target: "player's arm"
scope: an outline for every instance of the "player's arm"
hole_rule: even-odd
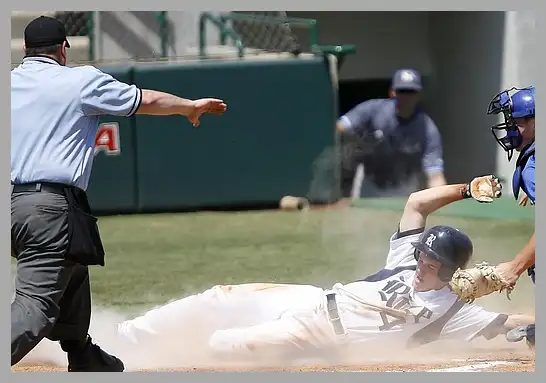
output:
[[[142,89],[142,100],[140,105],[135,114],[156,115],[179,115],[190,116],[204,107],[206,112],[222,114],[224,108],[221,105],[223,104],[222,100],[214,99],[203,99],[193,100],[187,99],[164,92],[147,89]]]
[[[519,314],[512,314],[492,312],[474,303],[465,303],[445,325],[441,332],[440,339],[456,339],[465,340],[469,342],[481,337],[490,340],[499,335],[503,335],[512,329],[521,326],[535,323],[534,316]]]
[[[441,136],[437,127],[433,120],[427,116],[426,121],[426,144],[424,154],[422,160],[422,166],[427,178],[427,184],[428,188],[446,185],[446,180],[444,174],[443,145],[442,146]]]
[[[397,231],[391,238],[390,245],[390,250],[386,262],[385,267],[391,269],[402,265],[415,263],[415,259],[413,255],[414,248],[411,244],[424,230],[427,218],[430,214],[444,206],[462,199],[467,187],[465,184],[456,184],[454,185],[446,185],[422,190],[411,194],[406,203]]]
[[[188,117],[192,123],[198,120],[202,113],[211,113],[220,115],[225,111],[226,107],[222,100],[214,99],[205,99],[191,100],[183,98],[164,92],[139,88],[135,85],[130,85],[117,80],[112,76],[93,67],[86,67],[81,69],[82,73],[82,80],[80,96],[80,104],[84,115],[110,115],[130,117],[136,114],[159,115],[183,115]]]
[[[499,314],[494,320],[468,340],[473,340],[479,337],[483,337],[488,340],[492,339],[499,335],[504,335],[513,329],[522,326],[526,326],[535,323],[535,317],[533,316],[522,314]]]
[[[514,273],[519,276],[521,274],[535,263],[535,250],[536,246],[535,239],[535,232],[533,234],[528,242],[516,256],[513,261],[513,265]],[[535,159],[534,155],[529,160],[527,166],[524,171],[523,178],[529,199],[531,200],[534,205],[535,201]]]
[[[468,188],[468,184],[454,184],[450,185],[444,185],[426,189],[415,192],[410,195],[406,203],[399,225],[399,231],[402,232],[419,229],[425,227],[427,217],[434,212],[443,207],[449,204],[463,199]]]
[[[135,85],[130,85],[117,80],[112,76],[99,70],[91,66],[87,66],[74,69],[81,71],[80,96],[80,107],[83,115],[88,116],[108,115],[130,117],[135,114],[142,102],[142,91]]]
[[[534,232],[529,241],[518,254],[513,261],[514,265],[514,271],[517,275],[521,275],[521,274],[535,263],[535,251],[536,247],[535,236]]]
[[[496,272],[511,285],[515,285],[520,276],[530,267],[535,264],[535,250],[536,246],[535,237],[535,232],[528,242],[520,251],[513,260],[500,264],[496,266]]]
[[[516,256],[513,261],[514,272],[519,276],[530,267],[535,264],[535,249],[536,247],[535,236],[534,232],[527,244],[523,248]],[[529,160],[523,174],[523,178],[528,197],[534,205],[535,201],[535,156],[533,155]]]
[[[336,126],[337,131],[346,135],[361,135],[364,131],[372,114],[378,103],[378,100],[368,100],[359,104],[338,119]]]
[[[513,285],[515,285],[520,276],[530,267],[535,264],[535,251],[536,247],[535,236],[535,232],[533,234],[527,243],[518,253],[513,260],[497,265],[497,272],[507,281]],[[524,180],[529,199],[535,204],[535,167],[534,156],[529,159],[528,165],[524,171]]]

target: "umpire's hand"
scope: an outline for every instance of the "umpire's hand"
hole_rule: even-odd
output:
[[[198,99],[194,101],[194,111],[187,115],[188,120],[189,120],[195,128],[199,127],[200,123],[199,118],[205,113],[209,113],[214,114],[220,116],[227,110],[227,106],[223,100],[211,98],[205,98],[203,99]]]

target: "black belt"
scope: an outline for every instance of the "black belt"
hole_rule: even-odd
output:
[[[68,188],[74,188],[73,186],[56,183],[44,182],[38,182],[36,183],[16,184],[12,184],[12,193],[33,192],[45,192],[63,195],[67,193],[64,191]]]
[[[340,319],[335,294],[334,292],[329,292],[326,294],[327,304],[327,310],[329,319],[333,326],[334,330],[337,335],[344,335],[345,331]]]

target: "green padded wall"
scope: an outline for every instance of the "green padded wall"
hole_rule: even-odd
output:
[[[94,160],[93,168],[88,190],[89,201],[93,210],[98,213],[134,212],[137,208],[137,194],[135,177],[136,175],[134,118],[104,116],[100,118],[101,123],[115,122],[119,124],[119,130],[121,151],[119,155],[107,155],[103,152],[98,152]],[[120,81],[132,84],[132,67],[114,67],[112,68],[100,68]]]
[[[283,195],[308,195],[314,176],[314,163],[323,152],[335,144],[336,100],[327,63],[323,58],[310,59],[238,61],[211,61],[183,64],[163,64],[134,66],[134,81],[138,86],[173,93],[186,98],[218,97],[224,99],[229,107],[224,117],[204,116],[199,129],[194,129],[184,116],[157,117],[140,115],[136,117],[136,135],[138,206],[140,210],[149,211],[269,203],[277,202]],[[335,189],[337,179],[322,176],[321,183]]]

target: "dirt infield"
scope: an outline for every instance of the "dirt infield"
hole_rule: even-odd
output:
[[[247,371],[258,372],[421,372],[531,372],[535,372],[535,359],[533,354],[525,348],[518,347],[494,350],[476,349],[464,358],[453,357],[449,360],[446,356],[440,356],[436,359],[425,360],[430,357],[423,355],[416,356],[417,361],[413,363],[396,361],[376,360],[372,362],[358,363],[353,362],[334,366],[326,366],[319,364],[302,364],[292,367],[249,368],[239,367],[182,368],[178,369],[173,368],[165,369],[161,368],[153,369],[127,369],[126,372],[243,372]],[[67,369],[55,366],[22,364],[12,367],[12,372],[63,372]]]

